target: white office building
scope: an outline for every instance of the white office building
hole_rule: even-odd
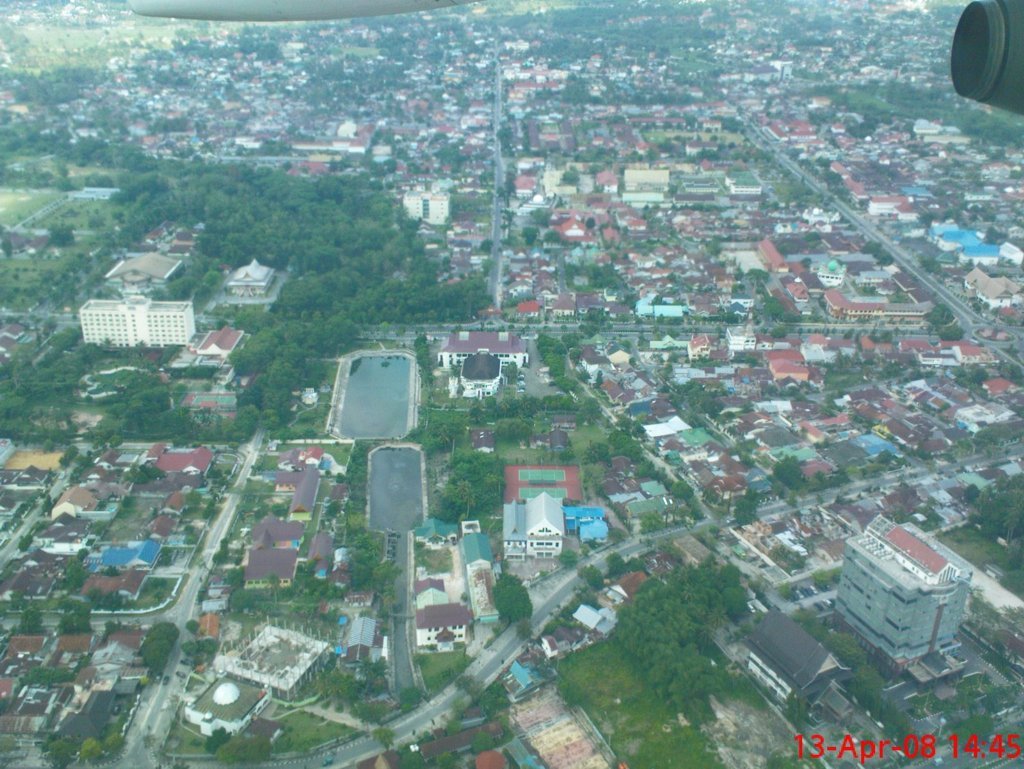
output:
[[[186,345],[196,332],[193,306],[191,302],[157,302],[141,296],[127,298],[123,301],[101,300],[90,300],[79,310],[84,342],[121,347],[143,346],[148,347],[164,347]]]

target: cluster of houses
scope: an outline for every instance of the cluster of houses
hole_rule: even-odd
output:
[[[16,633],[8,637],[0,652],[0,734],[11,737],[23,747],[44,742],[53,735],[78,742],[89,738],[101,741],[111,733],[118,733],[117,717],[133,706],[138,689],[148,674],[139,654],[145,635],[144,630],[116,630],[107,634],[87,633],[49,635]]]
[[[40,601],[62,591],[69,561],[79,561],[90,574],[83,585],[74,588],[79,595],[94,598],[115,595],[126,601],[138,600],[145,581],[157,565],[162,550],[167,549],[172,553],[189,548],[197,539],[196,522],[185,517],[190,492],[207,490],[205,476],[213,461],[213,452],[205,447],[173,448],[157,443],[146,451],[110,449],[99,456],[51,505],[49,526],[34,535],[27,552],[13,563],[8,576],[0,585],[0,595],[8,600],[15,595]],[[106,526],[117,520],[117,530],[128,536],[113,540],[94,531],[97,526]],[[20,471],[14,478],[23,478],[26,471]],[[45,484],[45,473],[39,482]]]
[[[875,460],[883,452],[895,457],[907,452],[937,454],[986,428],[1010,429],[1019,422],[1020,386],[994,373],[995,358],[989,349],[967,341],[937,342],[911,337],[894,342],[876,341],[867,334],[846,338],[814,334],[776,337],[744,327],[729,327],[723,336],[705,333],[678,338],[668,335],[649,341],[646,349],[625,350],[600,336],[583,345],[578,367],[607,397],[612,410],[638,420],[655,451],[698,487],[726,500],[750,489],[765,493],[770,487],[764,471],[786,457],[796,458],[808,480]],[[851,385],[843,396],[829,400],[821,395],[830,367],[869,361],[903,373],[892,384]],[[693,427],[697,414],[680,410],[657,386],[666,370],[675,385],[699,385],[715,395],[710,425]],[[962,368],[983,372],[978,388],[961,384],[955,373]],[[746,460],[740,459],[735,446],[746,445]]]

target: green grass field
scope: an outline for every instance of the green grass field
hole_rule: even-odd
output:
[[[101,201],[72,201],[53,213],[36,221],[36,226],[43,228],[51,228],[57,225],[67,225],[76,230],[88,230],[96,232],[107,231],[113,228],[114,220],[115,205],[109,202]]]
[[[971,527],[962,527],[940,534],[939,539],[960,555],[979,568],[992,564],[1004,569],[1008,567],[1008,556],[1006,550],[995,542],[991,541],[980,532]]]
[[[165,578],[156,578],[150,577],[144,583],[138,600],[133,608],[142,609],[154,607],[160,604],[170,596],[176,580]]]
[[[338,55],[356,58],[369,58],[376,57],[379,53],[379,49],[375,47],[361,46],[343,46],[336,49],[333,53]]]
[[[437,550],[427,548],[418,542],[415,549],[415,562],[417,566],[421,566],[427,569],[429,574],[440,574],[452,571],[453,561],[450,550],[446,548]]]
[[[0,305],[10,309],[26,309],[32,307],[42,298],[50,293],[52,280],[67,269],[70,261],[69,255],[65,254],[61,258],[0,259]]]
[[[205,738],[190,726],[186,728],[183,724],[175,722],[172,726],[168,738],[168,745],[175,752],[183,754],[205,754]]]
[[[426,688],[431,695],[442,689],[449,683],[454,680],[468,667],[470,660],[468,656],[461,651],[427,654],[421,654],[416,656]]]
[[[51,190],[0,190],[0,224],[7,226],[13,226],[51,202],[61,197],[63,193]]]
[[[44,71],[58,67],[103,66],[114,56],[124,55],[141,48],[169,48],[180,33],[193,35],[201,32],[207,25],[187,24],[180,22],[149,19],[128,15],[115,25],[106,25],[89,29],[58,25],[24,24],[15,26],[0,23],[0,38],[6,41],[13,55],[14,70],[35,72]]]
[[[575,690],[583,693],[582,706],[604,735],[617,755],[634,767],[672,767],[676,769],[707,769],[722,766],[703,734],[691,726],[680,726],[676,716],[664,703],[652,697],[612,643],[601,643],[572,655],[559,664],[559,675]]]
[[[279,719],[285,731],[273,744],[273,753],[303,752],[334,739],[345,737],[354,731],[351,727],[333,722],[303,711],[297,711]]]

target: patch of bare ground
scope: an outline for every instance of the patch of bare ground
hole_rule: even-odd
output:
[[[731,769],[765,769],[768,757],[774,752],[792,750],[792,733],[783,720],[770,709],[757,709],[742,701],[722,702],[712,697],[710,701],[717,720],[704,726],[702,730],[714,745],[723,764]]]

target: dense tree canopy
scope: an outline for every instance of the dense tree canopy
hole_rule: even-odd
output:
[[[524,619],[529,620],[533,613],[533,605],[528,591],[518,578],[508,573],[503,573],[496,582],[493,590],[495,606],[501,619],[510,623],[514,623]]]
[[[172,623],[162,622],[154,625],[146,636],[140,650],[142,658],[148,668],[155,674],[162,673],[168,662],[179,635],[179,628]]]
[[[442,494],[439,516],[443,520],[454,522],[492,512],[501,504],[503,489],[503,463],[497,455],[471,451],[457,451],[453,456],[451,473]]]
[[[746,613],[746,593],[740,583],[740,572],[733,566],[718,567],[708,564],[678,571],[665,580],[648,580],[640,590],[634,602],[621,610],[614,638],[623,651],[623,659],[630,660],[656,696],[696,720],[706,719],[710,714],[708,697],[728,689],[729,677],[724,665],[715,665],[712,660],[717,654],[713,634],[728,619],[738,619]]]
[[[1005,574],[1001,581],[1012,590],[1020,591],[1024,590],[1024,519],[1024,478],[1015,476],[1001,479],[989,487],[976,498],[971,519],[990,540],[1002,539],[1006,544],[1006,565]]]
[[[111,203],[118,223],[114,245],[130,246],[162,221],[203,225],[190,266],[165,289],[168,299],[211,297],[224,271],[257,260],[286,272],[289,277],[271,311],[253,307],[238,311],[232,321],[249,335],[231,361],[241,375],[253,375],[252,385],[239,395],[236,419],[193,415],[181,406],[180,395],[150,361],[118,396],[102,401],[108,415],[94,433],[98,440],[159,438],[176,442],[242,440],[260,424],[279,430],[290,422],[294,388],[319,384],[329,378],[328,360],[354,346],[362,324],[471,320],[489,301],[482,277],[451,282],[439,279],[439,264],[427,258],[413,222],[405,219],[389,195],[371,178],[355,176],[297,179],[277,171],[212,165],[163,163],[115,154],[109,146],[86,141],[74,148],[76,162],[131,168],[113,180],[121,190]],[[70,417],[82,378],[111,353],[81,343],[75,330],[58,333],[37,361],[29,350],[0,371],[0,433],[20,440],[61,440],[73,428]],[[115,353],[129,359],[137,350]]]

